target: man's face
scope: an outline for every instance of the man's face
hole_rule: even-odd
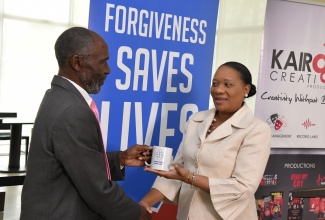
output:
[[[83,88],[90,94],[97,94],[100,90],[101,86],[103,85],[107,75],[110,73],[110,68],[107,63],[107,61],[109,58],[108,45],[98,36],[94,36],[94,42],[95,40],[93,51],[90,55],[82,58],[82,65],[79,77]]]

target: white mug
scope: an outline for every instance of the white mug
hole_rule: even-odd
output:
[[[173,149],[168,147],[158,146],[154,146],[152,152],[151,164],[150,164],[147,162],[145,162],[146,165],[151,167],[152,169],[159,170],[168,171],[170,170],[169,167],[172,161],[172,153]]]

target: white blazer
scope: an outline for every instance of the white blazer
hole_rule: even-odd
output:
[[[158,176],[152,187],[157,189],[163,193],[167,199],[165,202],[172,202],[178,205],[177,220],[215,220],[213,219],[235,220],[245,219],[252,220],[257,219],[257,214],[254,195],[262,178],[270,154],[271,136],[271,131],[269,126],[264,122],[256,118],[245,103],[234,115],[218,127],[206,138],[206,133],[213,119],[216,109],[212,109],[193,114],[188,121],[183,135],[183,139],[180,145],[174,161],[187,169],[200,175],[207,176],[209,180],[210,193],[205,192],[198,188],[192,188],[189,184],[179,181],[166,179]]]

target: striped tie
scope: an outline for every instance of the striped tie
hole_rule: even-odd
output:
[[[93,111],[96,117],[99,124],[100,127],[99,114],[95,101],[94,103],[94,101],[93,99],[90,105],[91,110]],[[106,150],[104,145],[103,143],[104,149],[104,156],[106,165],[107,175],[107,176],[110,181],[111,177],[110,170],[108,160],[106,153]]]

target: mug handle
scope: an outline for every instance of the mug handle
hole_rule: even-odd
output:
[[[146,166],[151,166],[151,162],[150,165],[146,160],[145,163]]]

